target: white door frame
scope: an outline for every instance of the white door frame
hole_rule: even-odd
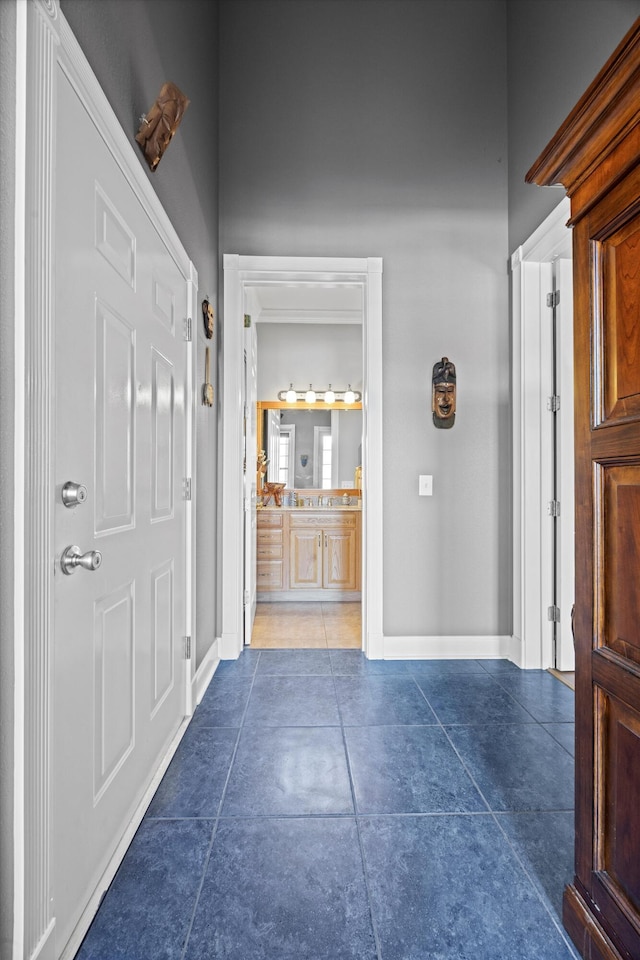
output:
[[[382,613],[382,528],[383,502],[382,481],[382,258],[340,258],[262,257],[224,254],[224,268],[222,466],[222,554],[220,565],[222,571],[220,656],[224,659],[236,659],[242,651],[243,529],[242,425],[243,411],[243,321],[245,288],[261,283],[347,283],[359,286],[363,289],[363,580],[363,649],[369,658],[383,658]]]
[[[512,286],[513,476],[513,654],[520,667],[540,669],[554,666],[550,624],[547,617],[547,607],[551,602],[547,581],[552,545],[545,484],[551,445],[551,432],[547,401],[551,393],[548,374],[551,355],[549,313],[546,298],[551,289],[554,260],[572,258],[572,234],[566,225],[570,215],[569,199],[565,197],[526,242],[515,250],[511,258]],[[560,474],[566,491],[566,479],[573,476],[573,388],[570,382],[562,392],[560,410],[560,429],[566,439],[561,448]],[[573,510],[561,507],[560,538],[564,556],[571,558],[565,569],[564,581],[573,577]],[[560,351],[570,354],[569,364],[572,371],[572,316],[561,334]],[[571,669],[571,651],[565,641],[561,669]],[[563,630],[568,622],[570,610],[563,613]],[[569,596],[565,581],[563,595]]]
[[[127,180],[142,201],[185,277],[190,313],[195,309],[197,274],[143,170],[139,159],[121,126],[55,0],[34,0],[17,4],[16,83],[15,337],[14,448],[14,684],[13,851],[14,871],[12,960],[26,956],[48,960],[54,955],[55,905],[51,856],[52,845],[51,794],[52,655],[54,636],[53,586],[55,550],[53,531],[55,451],[52,444],[54,416],[54,354],[55,334],[54,287],[55,253],[53,240],[54,192],[54,137],[58,70],[65,71]],[[193,503],[186,505],[186,634],[193,633],[194,603],[195,511]],[[186,476],[195,476],[195,406],[191,400],[195,378],[195,350],[186,343],[188,373],[186,414]],[[132,820],[140,820],[181,735],[181,731],[170,747]],[[106,885],[114,872],[138,823],[132,823],[103,879]],[[185,695],[188,711],[191,700],[191,660],[185,660]]]

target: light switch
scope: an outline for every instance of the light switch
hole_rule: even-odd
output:
[[[419,475],[419,496],[432,496],[433,492],[433,479],[432,475]]]

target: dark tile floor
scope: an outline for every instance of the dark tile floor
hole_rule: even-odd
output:
[[[573,875],[573,692],[545,671],[523,672],[503,661],[368,661],[356,650],[246,650],[237,662],[221,662],[85,939],[76,960],[420,960],[567,960],[575,956],[560,923],[562,887]]]

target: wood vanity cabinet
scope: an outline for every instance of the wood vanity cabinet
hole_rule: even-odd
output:
[[[359,511],[323,511],[284,510],[259,510],[257,517],[257,589],[263,600],[360,599],[361,579],[361,516]]]
[[[285,571],[286,573],[284,514],[280,512],[270,511],[259,511],[257,519],[257,540],[256,555],[257,559],[256,584],[258,591],[280,591],[285,588]]]
[[[291,590],[314,588],[318,589],[354,591],[359,589],[358,534],[357,513],[331,514],[298,514],[294,512],[290,517],[289,550],[289,586]]]
[[[565,889],[563,920],[574,942],[586,960],[637,960],[640,956],[640,17],[531,170],[526,180],[542,185],[563,184],[571,199],[574,271],[576,543],[575,643],[576,651],[576,840],[574,881]]]

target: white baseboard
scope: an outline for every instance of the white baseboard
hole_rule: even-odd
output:
[[[54,960],[55,956],[55,930],[56,922],[54,918],[49,924],[44,934],[30,956],[30,960]]]
[[[219,649],[220,645],[217,637],[199,667],[192,681],[192,692],[193,702],[195,705],[199,704],[215,672],[220,661]]]
[[[416,636],[392,637],[384,636],[383,641],[383,659],[507,659],[517,661],[512,654],[517,652],[511,636]]]
[[[366,642],[366,656],[370,659],[384,659],[386,655],[384,651],[384,636],[380,633],[369,633]]]
[[[236,660],[243,648],[242,640],[237,633],[223,633],[221,637],[217,638],[216,642],[218,646],[219,655],[220,659],[229,660]]]

